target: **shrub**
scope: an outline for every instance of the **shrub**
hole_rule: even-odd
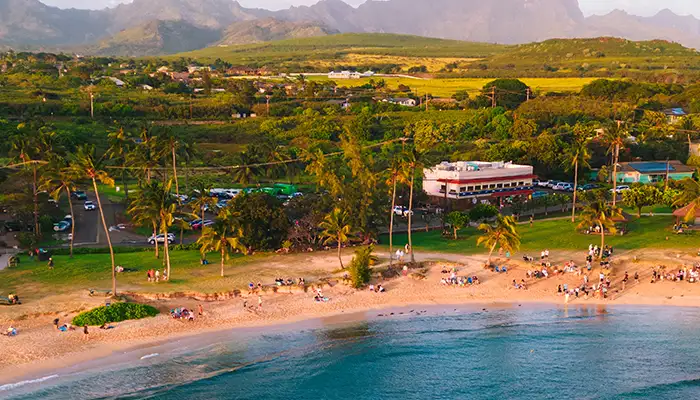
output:
[[[349,270],[353,288],[361,288],[370,281],[372,270],[371,266],[377,261],[376,257],[372,255],[374,249],[373,245],[357,250],[350,265]]]
[[[73,319],[73,325],[80,326],[100,326],[107,323],[118,322],[129,320],[141,319],[156,316],[159,312],[156,308],[147,305],[132,303],[117,303],[110,306],[102,306],[80,314]]]

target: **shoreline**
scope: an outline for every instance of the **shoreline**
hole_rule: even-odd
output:
[[[376,321],[386,319],[416,317],[420,315],[409,312],[416,308],[427,309],[434,312],[455,308],[470,309],[469,312],[498,309],[534,308],[626,307],[663,308],[700,308],[700,303],[674,302],[661,303],[658,298],[647,297],[623,302],[589,300],[567,304],[550,299],[546,300],[517,299],[486,301],[479,299],[464,299],[458,302],[438,302],[391,304],[387,303],[376,307],[349,308],[318,315],[299,315],[287,318],[253,322],[216,328],[205,328],[187,332],[171,334],[164,338],[151,338],[130,342],[109,344],[100,343],[86,351],[80,351],[63,354],[59,359],[52,358],[27,365],[15,365],[10,368],[0,368],[0,387],[37,383],[46,379],[57,379],[104,365],[138,361],[165,354],[155,350],[172,348],[185,342],[194,342],[212,344],[217,342],[206,339],[219,338],[226,334],[245,336],[261,334],[254,329],[261,328],[269,328],[273,331],[298,331],[308,329],[319,329],[364,321]],[[169,318],[164,316],[154,318]]]
[[[320,303],[313,301],[314,291],[289,293],[263,293],[264,307],[257,309],[257,295],[210,302],[179,298],[145,301],[163,311],[182,306],[196,311],[199,303],[205,306],[204,316],[192,322],[173,320],[166,312],[156,317],[113,324],[116,329],[104,330],[91,327],[88,341],[80,331],[60,333],[56,331],[51,323],[55,317],[68,322],[79,310],[103,304],[101,300],[76,293],[55,295],[32,305],[23,305],[16,309],[5,309],[0,312],[0,328],[4,330],[7,323],[18,327],[19,335],[11,338],[0,336],[4,361],[0,368],[0,386],[25,380],[45,377],[57,371],[64,373],[84,365],[97,365],[103,360],[135,353],[146,355],[154,348],[180,341],[200,341],[218,335],[265,331],[286,328],[298,329],[315,324],[320,327],[332,324],[404,316],[411,308],[480,307],[566,307],[564,297],[557,295],[557,286],[567,284],[572,288],[581,283],[582,277],[571,273],[527,282],[528,290],[514,289],[511,281],[522,279],[533,265],[511,259],[508,273],[499,274],[481,269],[484,257],[454,255],[454,262],[434,262],[413,276],[376,281],[386,288],[385,294],[353,289],[339,283],[323,289],[324,295],[330,298],[329,302]],[[608,299],[571,297],[568,307],[616,306],[667,307],[700,307],[700,284],[667,281],[650,284],[651,268],[659,264],[677,265],[684,260],[660,254],[643,262],[634,259],[635,253],[631,252],[617,257]],[[460,275],[479,276],[480,285],[461,287],[441,285],[442,269],[457,267]],[[629,283],[624,291],[621,287],[622,276],[627,270],[631,274],[640,273],[640,283]],[[575,252],[557,254],[560,264],[577,256]],[[597,278],[598,268],[588,274]],[[56,309],[77,311],[60,312]],[[247,301],[251,307],[243,308]]]

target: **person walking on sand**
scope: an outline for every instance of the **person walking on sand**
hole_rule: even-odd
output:
[[[635,280],[635,284],[639,284],[639,276],[638,272],[635,272],[634,278]]]
[[[622,281],[622,290],[624,291],[627,283],[629,279],[628,273],[626,270],[624,277]]]
[[[258,298],[258,309],[262,309],[263,299],[262,301],[262,296],[259,295]]]
[[[84,325],[83,330],[84,336],[83,334],[84,340],[89,340],[89,336],[88,325]]]
[[[198,304],[198,316],[203,316],[203,306],[200,304]]]

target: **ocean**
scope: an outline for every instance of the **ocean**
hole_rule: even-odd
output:
[[[336,323],[323,320],[297,325],[232,331],[205,335],[127,353],[9,385],[0,386],[0,399],[92,399],[99,398],[142,399],[425,399],[700,399],[700,309],[665,307],[582,306],[568,307],[514,305],[510,306],[463,306],[432,308],[420,307],[369,313],[359,321]]]

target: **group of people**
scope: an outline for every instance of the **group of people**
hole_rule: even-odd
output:
[[[651,283],[665,280],[677,282],[685,281],[689,283],[696,283],[700,278],[700,265],[697,264],[691,267],[684,266],[677,271],[673,270],[666,273],[666,266],[659,266],[653,269]]]
[[[587,260],[593,261],[591,259],[599,257],[604,260],[612,256],[613,252],[613,246],[606,245],[601,249],[598,245],[589,244],[588,251],[588,255]]]
[[[170,310],[170,314],[173,319],[177,319],[191,321],[195,320],[195,310],[190,310],[186,308],[177,308]],[[199,305],[199,316],[203,316],[203,310],[201,305]]]
[[[329,298],[324,296],[321,288],[319,288],[321,287],[317,288],[315,293],[314,300],[316,302],[327,302],[331,300]]]
[[[443,274],[449,273],[450,274],[449,278],[441,278],[440,284],[446,286],[454,285],[455,286],[464,287],[468,285],[477,285],[480,283],[477,276],[468,276],[464,277],[462,276],[458,276],[456,268],[453,268],[450,272],[445,269],[441,270]]]
[[[12,337],[17,336],[18,332],[17,330],[14,326],[10,326],[5,332],[0,332],[0,334],[4,335],[5,336]]]
[[[8,301],[10,305],[17,305],[21,304],[21,302],[18,295],[14,293],[10,293],[8,296]]]
[[[295,283],[294,279],[289,278],[285,280],[286,279],[280,278],[276,278],[275,281],[276,286],[293,286]],[[300,286],[304,286],[305,282],[304,278],[299,278],[297,279],[296,284]],[[252,283],[253,282],[249,283],[249,288],[251,288]]]
[[[147,278],[148,282],[152,282],[167,281],[167,270],[163,269],[162,275],[161,272],[157,269],[149,269],[147,272]]]
[[[512,282],[512,284],[515,289],[519,289],[526,290],[527,288],[526,283],[524,279],[521,279],[521,282],[519,283],[514,279]]]

